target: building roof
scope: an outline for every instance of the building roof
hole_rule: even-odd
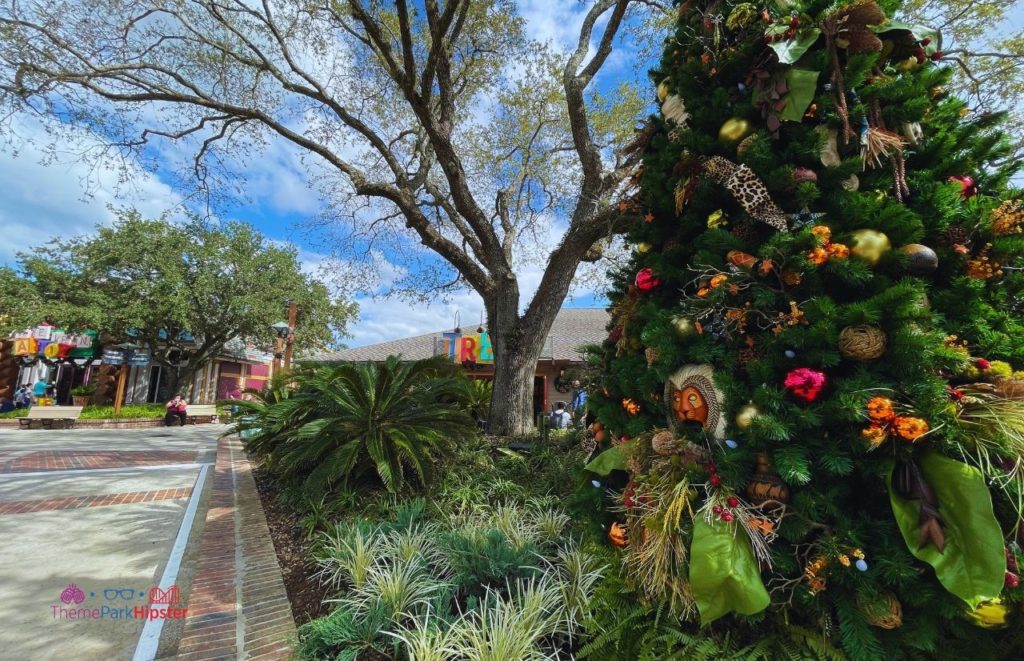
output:
[[[561,308],[558,313],[546,339],[541,359],[564,361],[582,361],[583,357],[578,350],[583,345],[598,344],[606,338],[609,315],[606,310],[599,308]],[[308,359],[314,362],[365,361],[382,361],[392,355],[399,355],[408,360],[416,360],[428,358],[446,352],[442,334],[449,330],[441,330],[432,333],[349,349],[318,354]]]

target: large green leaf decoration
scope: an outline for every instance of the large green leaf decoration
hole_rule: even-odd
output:
[[[940,553],[932,543],[919,549],[919,501],[903,499],[892,487],[892,472],[887,480],[893,512],[908,548],[914,556],[932,566],[940,583],[951,593],[963,599],[973,608],[983,601],[998,596],[1003,586],[1006,567],[1002,532],[993,512],[991,496],[982,474],[977,469],[929,450],[916,459],[922,475],[936,495],[945,541],[944,551]]]
[[[817,81],[820,72],[816,70],[807,70],[795,68],[790,68],[786,74],[788,91],[785,98],[787,103],[779,116],[781,120],[794,121],[802,121],[805,111],[813,100],[816,91]]]
[[[797,30],[792,39],[785,39],[773,42],[770,47],[775,51],[781,64],[793,64],[816,43],[822,32],[817,27],[806,27]],[[773,36],[783,34],[789,29],[788,25],[775,25],[766,31],[766,35]]]
[[[748,615],[759,612],[769,605],[770,599],[761,578],[757,562],[747,536],[737,525],[720,522],[708,524],[701,517],[694,520],[693,540],[691,545],[689,577],[693,596],[700,613],[702,624],[707,624],[730,612],[735,612]]]
[[[941,34],[938,29],[928,26],[911,24],[899,21],[890,21],[878,26],[871,26],[868,28],[877,34],[882,34],[892,31],[909,31],[916,41],[921,41],[927,38],[930,40],[929,45],[922,46],[926,54],[930,55],[939,50],[941,46]]]
[[[599,475],[606,476],[613,470],[626,470],[627,459],[625,453],[618,447],[613,447],[606,450],[601,453],[585,466],[585,470],[595,473]]]

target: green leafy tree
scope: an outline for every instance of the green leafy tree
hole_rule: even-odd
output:
[[[196,221],[180,225],[161,220],[146,220],[133,211],[123,211],[112,227],[99,226],[94,234],[51,242],[19,255],[18,275],[0,290],[0,305],[12,313],[1,322],[6,330],[20,329],[45,320],[70,329],[92,327],[120,342],[129,341],[152,348],[153,360],[166,368],[171,392],[192,381],[195,372],[233,340],[250,341],[266,351],[274,347],[275,335],[270,326],[284,316],[287,300],[296,302],[299,310],[294,344],[302,350],[315,350],[332,345],[356,310],[353,304],[333,298],[325,285],[302,273],[294,249],[274,245],[245,223],[232,222],[213,226]]]
[[[465,389],[462,379],[443,358],[404,362],[394,356],[381,363],[344,364],[295,374],[294,392],[277,402],[238,402],[244,416],[237,429],[254,432],[247,442],[247,449],[268,459],[269,464],[286,477],[301,477],[309,487],[321,491],[367,473],[375,473],[390,492],[405,488],[409,471],[422,484],[430,483],[435,455],[454,442],[468,438],[476,432],[464,405]]]
[[[932,29],[889,20],[900,2],[805,0],[762,4],[697,0],[683,5],[654,77],[663,113],[652,119],[640,190],[649,221],[631,227],[631,263],[616,275],[611,331],[600,355],[604,375],[590,402],[614,443],[591,468],[630,471],[630,483],[618,499],[629,541],[623,564],[630,587],[681,622],[680,646],[723,635],[738,648],[787,649],[793,657],[908,658],[917,655],[1011,657],[1022,647],[1017,570],[1024,457],[1022,405],[1024,326],[1020,322],[1024,217],[1021,193],[1008,187],[1017,170],[1010,141],[998,130],[1000,115],[971,114],[966,102],[949,93],[952,70]]]
[[[0,4],[0,103],[11,112],[41,112],[60,118],[59,127],[86,128],[130,154],[166,139],[195,151],[194,170],[203,188],[226,189],[214,184],[249,154],[250,145],[281,139],[311,161],[310,181],[321,185],[331,222],[317,228],[349,259],[375,259],[367,245],[410,268],[394,289],[408,295],[429,296],[469,287],[484,300],[495,358],[495,394],[488,419],[494,433],[523,433],[532,426],[532,378],[549,329],[583,259],[598,259],[604,241],[617,229],[617,201],[634,173],[637,156],[617,151],[631,139],[641,100],[629,86],[608,97],[594,90],[631,8],[643,11],[659,3],[648,0],[598,0],[583,9],[578,36],[567,49],[533,39],[512,0],[458,0],[382,3],[359,0],[265,3],[211,0],[166,3],[106,0],[99,6],[6,0]],[[519,276],[526,264],[544,268],[536,294],[525,301]]]

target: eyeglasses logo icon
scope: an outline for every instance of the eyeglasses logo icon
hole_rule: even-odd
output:
[[[108,601],[112,601],[119,598],[124,601],[130,601],[134,599],[136,595],[135,590],[131,588],[107,588],[103,590],[104,598]]]
[[[74,603],[77,604],[81,604],[85,599],[85,593],[73,583],[70,583],[61,593],[60,598],[63,603],[68,604]]]

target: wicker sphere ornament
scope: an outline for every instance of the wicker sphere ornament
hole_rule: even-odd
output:
[[[877,263],[883,254],[891,249],[891,244],[889,239],[884,233],[870,229],[863,229],[853,232],[850,250],[851,256],[873,265]]]
[[[856,325],[846,327],[840,332],[838,349],[841,356],[848,359],[860,361],[869,361],[877,359],[885,353],[887,340],[884,332],[877,327],[869,325]]]
[[[745,429],[749,427],[757,417],[761,415],[760,409],[752,403],[748,403],[740,408],[735,417],[735,424],[741,429]]]
[[[899,249],[908,256],[906,269],[909,274],[919,276],[928,275],[937,269],[938,265],[938,257],[934,250],[927,246],[920,244],[907,244]]]
[[[790,489],[773,468],[768,453],[762,452],[757,454],[755,473],[746,487],[746,494],[750,503],[756,506],[760,506],[771,501],[783,504],[788,503],[790,498]]]
[[[679,449],[679,445],[671,431],[663,430],[654,434],[651,441],[652,449],[656,454],[664,456],[672,455],[677,453]]]
[[[899,628],[902,624],[902,607],[896,596],[890,592],[885,592],[882,596],[882,601],[874,604],[867,604],[858,599],[858,604],[868,623],[872,626],[889,630]]]
[[[734,143],[738,142],[748,135],[751,130],[751,126],[750,122],[742,118],[734,117],[725,121],[721,127],[719,133],[719,140],[729,143]]]
[[[695,336],[698,331],[695,323],[692,319],[682,316],[677,316],[672,319],[672,326],[676,334],[680,338],[687,338]]]

